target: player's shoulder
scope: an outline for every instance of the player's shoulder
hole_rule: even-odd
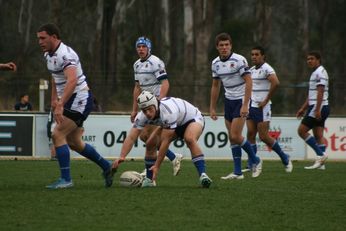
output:
[[[317,68],[316,68],[315,72],[317,73],[321,73],[326,72],[326,69],[321,65]]]
[[[141,61],[141,59],[137,59],[134,63],[133,66],[136,67]]]
[[[161,60],[158,56],[151,54],[148,58],[147,60],[152,63],[163,63],[162,58]]]
[[[160,104],[163,104],[163,107],[167,108],[165,109],[175,107],[179,107],[179,105],[183,104],[184,106],[184,100],[180,98],[168,96],[166,97],[165,97],[160,100]]]
[[[220,57],[218,56],[212,60],[212,65],[216,64],[216,63],[220,62]]]
[[[321,65],[311,74],[311,78],[320,79],[322,78],[327,80],[329,79],[328,74],[325,68]]]
[[[167,96],[163,98],[160,100],[160,106],[161,106],[166,109],[167,109],[167,106],[168,108],[170,104],[174,103],[174,100],[177,99],[177,98],[169,96]]]
[[[74,57],[78,56],[76,52],[70,47],[62,42],[61,42],[57,50],[56,51],[57,56],[60,57],[70,57],[70,56]]]
[[[142,126],[147,121],[147,117],[145,115],[141,110],[136,116],[134,120],[134,125],[135,127]]]
[[[232,53],[231,57],[229,58],[234,60],[236,61],[240,61],[245,60],[247,59],[243,56],[237,53]]]
[[[266,62],[260,67],[263,69],[270,72],[274,72],[274,68],[269,64]]]

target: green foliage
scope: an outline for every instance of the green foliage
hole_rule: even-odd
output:
[[[210,189],[204,189],[199,186],[197,173],[191,161],[183,161],[182,170],[179,176],[173,178],[170,162],[164,162],[158,180],[158,188],[121,188],[118,183],[120,173],[127,170],[142,171],[143,161],[129,161],[124,163],[115,177],[114,184],[110,189],[104,189],[99,167],[88,161],[72,161],[72,176],[76,187],[70,189],[51,191],[43,187],[55,180],[58,174],[57,162],[45,161],[11,161],[0,160],[0,179],[0,230],[100,230],[104,229],[111,230],[341,230],[345,230],[346,224],[344,219],[346,198],[346,162],[327,162],[327,170],[308,171],[303,169],[307,162],[294,162],[294,171],[290,174],[285,173],[282,164],[277,161],[265,161],[263,174],[254,180],[248,173],[243,181],[221,181],[220,176],[228,174],[232,168],[231,161],[207,161],[208,174],[214,181]]]

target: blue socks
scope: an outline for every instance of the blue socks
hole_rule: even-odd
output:
[[[56,148],[56,154],[59,164],[61,174],[61,178],[65,179],[67,181],[71,181],[70,168],[70,154],[69,145],[65,144],[61,146]],[[110,167],[110,163],[106,160],[90,145],[89,144],[85,144],[85,148],[84,149],[80,154],[85,157],[91,160],[97,164],[105,171],[107,171]]]
[[[157,159],[153,159],[145,158],[145,164],[146,172],[146,176],[147,178],[152,180],[153,176],[153,174],[152,170],[148,170],[155,164],[156,160]]]
[[[197,169],[199,175],[200,177],[202,173],[205,173],[205,164],[204,155],[202,154],[199,155],[192,158],[192,161]]]
[[[70,180],[71,182],[70,167],[70,153],[69,146],[66,144],[55,148],[56,150],[56,156],[58,160],[61,174],[61,178],[62,178],[69,182]]]
[[[176,157],[175,153],[168,149],[166,153],[166,157],[171,161],[173,161]]]
[[[257,144],[255,143],[256,144],[251,144],[251,146],[253,150],[253,151],[255,154],[256,156],[257,154]],[[247,163],[247,168],[250,169],[252,168],[252,164],[250,158],[248,158]]]
[[[80,154],[90,160],[91,160],[101,167],[104,170],[102,171],[107,171],[110,167],[111,164],[98,153],[91,145],[87,144],[85,144],[85,148],[84,149]]]
[[[239,145],[235,144],[233,144],[232,146],[231,144],[232,153],[234,164],[234,174],[238,175],[242,175],[241,166],[241,158],[242,154],[241,151],[241,147]]]
[[[255,143],[256,144],[251,144],[251,146],[253,150],[254,153],[257,154],[257,144]]]
[[[318,144],[318,146],[324,154],[325,150],[326,152],[326,145],[324,144]]]
[[[241,145],[241,148],[245,150],[248,155],[248,156],[250,160],[253,164],[258,164],[260,161],[259,157],[256,156],[256,154],[253,149],[251,144],[245,139],[244,139]]]
[[[271,148],[273,149],[271,150],[273,150],[278,154],[281,159],[282,163],[285,165],[287,165],[289,160],[288,159],[288,155],[283,152],[278,142],[276,140]]]
[[[311,135],[309,135],[305,140],[305,141],[315,152],[318,156],[323,156],[323,152],[319,147],[317,143],[315,138]]]

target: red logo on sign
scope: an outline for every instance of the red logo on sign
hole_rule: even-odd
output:
[[[276,129],[274,126],[274,129],[270,129],[268,132],[269,136],[275,139],[275,140],[279,140],[277,139],[279,138],[281,134],[281,130],[280,128]],[[269,151],[273,150],[271,148],[271,147],[268,146]]]

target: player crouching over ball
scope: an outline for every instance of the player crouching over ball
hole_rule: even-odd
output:
[[[138,107],[142,110],[135,118],[134,124],[125,140],[121,150],[120,158],[114,161],[113,166],[113,172],[117,169],[120,163],[124,161],[127,155],[146,124],[153,124],[159,126],[150,136],[158,136],[158,139],[150,139],[152,142],[146,145],[145,163],[147,171],[147,175],[143,181],[142,187],[149,187],[156,186],[156,179],[162,162],[171,142],[177,138],[183,139],[190,150],[193,162],[197,169],[199,176],[199,180],[202,187],[207,188],[211,185],[212,181],[206,174],[205,167],[204,155],[197,142],[203,131],[205,121],[200,111],[194,106],[183,99],[171,97],[166,97],[159,100],[150,92],[144,91],[137,98]],[[159,147],[158,156],[157,153],[157,147]]]

